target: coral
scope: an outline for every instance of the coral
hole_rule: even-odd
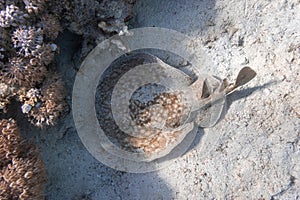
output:
[[[133,4],[122,0],[105,0],[101,1],[87,0],[73,0],[72,3],[72,7],[68,29],[75,33],[83,36],[83,48],[82,53],[84,57],[96,44],[102,42],[107,37],[122,31],[126,28],[125,22],[132,17],[132,10]]]
[[[33,13],[38,14],[44,11],[45,8],[47,3],[48,3],[48,0],[23,0],[24,4],[25,4],[25,8],[28,12],[29,13]]]
[[[19,99],[22,103],[22,112],[28,116],[30,122],[35,125],[39,127],[43,127],[46,125],[54,125],[59,116],[61,116],[67,108],[66,103],[65,105],[64,85],[62,81],[58,75],[54,75],[44,82],[46,83],[39,89],[33,88],[27,91],[24,95],[20,95],[20,99]]]
[[[49,6],[49,9],[54,16],[59,19],[60,23],[62,23],[64,28],[66,28],[71,21],[71,17],[73,8],[73,0],[54,0],[47,2]]]
[[[16,57],[10,58],[10,62],[3,66],[3,68],[0,72],[0,80],[6,83],[11,85],[26,86],[34,86],[37,84],[42,82],[45,77],[46,73],[46,69],[44,65],[40,65],[40,63],[31,61],[31,60],[24,58]]]
[[[6,60],[4,59],[9,57],[8,56],[9,52],[14,51],[12,50],[11,39],[8,32],[7,31],[7,30],[1,27],[0,28],[0,61]]]
[[[36,200],[44,198],[44,190],[46,179],[46,173],[44,165],[39,155],[39,152],[35,145],[24,140],[21,135],[15,121],[11,119],[7,120],[3,118],[0,122],[0,199],[36,199]]]
[[[71,1],[67,0],[60,1],[36,0],[10,0],[4,1],[0,0],[0,6],[1,10],[0,15],[0,79],[2,83],[1,88],[0,111],[5,113],[7,105],[12,97],[19,99],[23,103],[22,110],[30,119],[35,125],[40,126],[47,124],[53,124],[65,105],[62,85],[60,81],[50,74],[47,68],[53,61],[56,52],[58,52],[58,46],[52,42],[57,38],[59,32],[63,30],[59,20],[65,11],[70,11],[65,15],[69,14],[72,6]],[[35,102],[29,96],[37,95]],[[7,88],[14,88],[13,92],[9,93]],[[57,10],[54,10],[54,7],[60,10],[59,16]],[[52,94],[59,94],[55,98]],[[69,4],[69,8],[65,7]],[[50,86],[52,83],[54,87]]]
[[[58,19],[56,16],[50,14],[46,14],[41,17],[41,26],[45,34],[46,38],[49,38],[51,40],[55,40],[60,32],[62,31],[62,28]]]
[[[0,26],[4,28],[7,28],[13,26],[15,27],[19,25],[20,24],[24,23],[25,19],[28,18],[28,15],[20,10],[18,7],[12,4],[13,5],[6,6],[5,10],[1,10],[0,13]]]
[[[19,54],[25,56],[25,57],[29,57],[32,55],[32,51],[33,51],[40,47],[43,43],[43,32],[41,28],[37,28],[29,26],[30,27],[22,26],[20,27],[14,31],[12,38],[13,43],[15,48],[17,49]]]
[[[7,103],[8,105],[9,103],[11,98],[15,95],[16,89],[15,87],[11,87],[8,85],[4,83],[0,83],[0,112],[2,109],[2,112],[6,112]]]
[[[38,65],[38,63],[46,65],[48,65],[54,60],[55,52],[57,48],[55,44],[44,44],[39,46],[34,50],[32,52],[32,56],[35,58],[31,59],[31,63],[34,65]]]
[[[10,162],[13,158],[18,153],[16,147],[17,146],[22,142],[22,139],[17,126],[14,120],[2,120],[4,119],[0,120],[0,131],[1,129],[0,136],[0,169],[1,169]]]
[[[132,15],[132,8],[135,1],[131,0],[56,0],[52,1],[46,0],[0,0],[0,79],[3,84],[1,89],[0,110],[5,111],[6,106],[12,97],[19,99],[23,104],[22,109],[23,113],[28,116],[31,122],[38,126],[49,125],[53,124],[60,114],[64,110],[66,105],[62,86],[62,81],[55,75],[49,76],[49,65],[53,63],[54,57],[59,48],[54,42],[60,32],[67,28],[72,31],[83,36],[82,52],[82,56],[86,55],[96,44],[111,35],[126,29],[125,23]],[[6,85],[9,88],[14,88],[14,92],[9,94],[4,93]]]
[[[100,6],[106,9],[100,14],[97,14],[98,20],[98,27],[102,29],[104,32],[111,33],[117,33],[121,31],[125,25],[124,21],[125,22],[131,18],[133,14],[132,13],[132,4],[135,2],[129,1],[111,1],[105,0],[101,2]]]

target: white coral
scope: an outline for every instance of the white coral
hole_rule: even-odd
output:
[[[26,57],[28,57],[32,55],[32,52],[39,48],[42,45],[43,41],[43,32],[41,28],[28,27],[24,26],[23,27],[19,27],[18,29],[14,31],[12,39],[13,43],[15,48],[19,49],[19,53],[25,56]]]
[[[4,28],[7,28],[13,26],[15,27],[19,25],[17,24],[21,24],[25,21],[23,20],[28,17],[28,15],[21,11],[17,6],[13,5],[8,5],[10,6],[6,6],[6,9],[0,11],[0,26]]]
[[[36,105],[39,105],[41,100],[40,99],[41,97],[40,90],[35,88],[31,88],[28,92],[27,90],[26,96],[21,99],[24,102],[21,108],[23,113],[26,114],[28,114],[34,106],[35,107],[39,107]]]
[[[63,83],[59,76],[55,74],[50,79],[46,81],[45,85],[40,89],[34,88],[23,92],[19,99],[23,103],[21,108],[23,113],[26,114],[30,122],[38,127],[43,127],[49,125],[54,125],[57,119],[66,109],[66,105],[64,101],[65,95]]]

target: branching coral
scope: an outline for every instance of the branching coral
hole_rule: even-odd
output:
[[[93,47],[92,45],[88,46],[90,44],[96,44],[102,42],[106,37],[119,32],[126,28],[125,22],[130,19],[132,15],[132,11],[133,3],[129,3],[123,0],[105,0],[101,1],[97,0],[73,0],[72,3],[72,8],[70,18],[70,22],[68,28],[75,33],[83,36],[83,54],[87,54]]]
[[[55,5],[47,0],[22,0],[12,1],[0,1],[2,10],[0,14],[0,22],[1,28],[0,39],[0,80],[4,85],[15,89],[14,93],[9,95],[3,93],[5,86],[1,95],[0,105],[1,111],[5,111],[11,97],[16,96],[24,104],[24,96],[32,91],[31,88],[34,88],[41,93],[34,105],[31,101],[32,109],[23,105],[23,111],[28,110],[25,114],[29,116],[31,121],[36,125],[41,126],[45,124],[52,125],[65,105],[64,96],[62,92],[62,83],[59,87],[50,89],[49,80],[54,80],[49,75],[47,66],[53,62],[55,54],[58,48],[53,42],[56,38],[62,29],[58,19],[50,7]],[[61,97],[55,98],[49,94],[56,90]],[[61,81],[57,81],[51,82],[57,87]],[[49,81],[43,82],[47,79]]]
[[[0,61],[2,61],[6,58],[7,61],[9,53],[13,51],[13,47],[10,34],[10,31],[5,28],[1,27],[0,28]]]
[[[14,120],[0,120],[0,159],[0,169],[1,169],[6,165],[13,159],[13,157],[17,155],[18,151],[16,148],[22,141],[22,139],[16,124]]]
[[[7,60],[8,56],[7,56],[12,50],[11,39],[8,32],[3,28],[0,27],[0,61],[4,61],[6,57]]]
[[[117,33],[121,31],[125,26],[125,22],[131,18],[133,16],[132,11],[132,4],[135,2],[127,1],[111,1],[105,0],[101,2],[100,6],[104,8],[105,8],[102,13],[97,13],[98,23],[98,27],[102,29],[104,32],[111,33]]]
[[[46,125],[53,125],[61,114],[67,110],[67,107],[65,103],[63,103],[65,98],[64,93],[64,86],[62,81],[58,75],[54,75],[47,80],[41,89],[32,88],[24,93],[24,95],[20,95],[20,101],[23,103],[22,108],[22,112],[27,115],[31,123],[39,127],[42,127]]]
[[[47,4],[48,0],[23,0],[24,4],[25,4],[25,8],[28,12],[29,13],[33,13],[37,14],[42,12],[45,8],[46,4]]]
[[[32,55],[32,51],[34,51],[38,49],[43,43],[43,32],[41,28],[37,28],[29,26],[30,27],[22,26],[15,30],[13,34],[12,39],[14,46],[18,51],[18,53],[26,57],[30,57]]]
[[[4,119],[0,121],[0,199],[19,199],[23,200],[28,199],[35,199],[33,200],[43,199],[44,195],[44,185],[46,181],[46,173],[44,165],[39,155],[38,149],[32,144],[24,140],[21,135],[15,121],[11,119],[9,120]]]
[[[50,14],[47,14],[41,17],[41,26],[45,34],[46,38],[49,38],[51,40],[55,40],[60,32],[62,31],[62,28],[59,21],[55,16]]]
[[[30,60],[32,65],[49,65],[54,59],[56,49],[57,51],[57,46],[54,44],[43,44],[33,51],[32,50],[32,55],[34,58]]]
[[[33,116],[33,120],[32,122],[36,124],[38,126],[49,125],[53,125],[59,116],[67,109],[64,98],[65,98],[65,92],[63,83],[59,76],[55,75],[48,80],[47,80],[43,87],[41,89],[41,98],[42,102],[39,108],[33,109],[31,113],[32,118]]]
[[[46,69],[44,65],[37,62],[33,63],[34,61],[30,62],[30,60],[28,59],[17,57],[15,57],[9,60],[11,61],[2,67],[4,68],[0,71],[0,80],[5,83],[12,85],[25,86],[34,86],[37,84],[42,82],[46,74]]]
[[[53,0],[47,2],[48,7],[51,12],[50,13],[54,15],[57,19],[58,18],[63,27],[66,28],[71,21],[72,12],[74,5],[73,6],[74,1],[72,0]]]
[[[4,83],[0,83],[0,112],[3,111],[1,112],[6,112],[6,108],[9,103],[11,98],[15,95],[16,89],[15,87],[12,87]]]
[[[28,14],[27,14],[22,11],[16,6],[12,4],[13,5],[6,6],[6,9],[0,11],[0,26],[6,28],[11,27],[9,26],[13,26],[15,27],[19,25],[20,24],[24,23],[25,19],[28,18]]]

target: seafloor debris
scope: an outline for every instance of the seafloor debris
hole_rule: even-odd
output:
[[[3,118],[0,122],[0,199],[19,199],[23,200],[28,199],[32,199],[36,200],[44,198],[44,190],[46,179],[46,171],[43,163],[39,155],[38,149],[35,146],[35,145],[24,140],[21,135],[15,121],[11,119],[7,120]]]

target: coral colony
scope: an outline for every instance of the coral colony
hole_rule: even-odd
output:
[[[7,120],[3,118],[0,122],[0,192],[0,199],[6,199],[8,200],[19,199],[23,200],[28,199],[43,199],[44,193],[44,189],[46,180],[46,173],[44,165],[39,155],[38,150],[34,145],[26,141],[22,138],[18,128],[15,121],[11,119]]]
[[[0,112],[2,116],[8,116],[9,112],[8,106],[13,98],[21,103],[20,110],[32,124],[38,127],[44,127],[50,125],[54,125],[57,120],[67,109],[64,85],[60,75],[55,72],[54,58],[59,49],[55,41],[61,31],[67,29],[82,36],[82,56],[86,55],[96,44],[111,35],[126,29],[124,22],[131,18],[134,1],[130,0],[49,0],[0,0]],[[43,199],[43,190],[46,177],[43,163],[35,146],[23,140],[13,119],[0,119],[0,199]]]
[[[52,72],[48,65],[52,63],[57,48],[53,48],[54,45],[53,40],[58,36],[58,32],[61,30],[59,22],[53,15],[49,16],[49,22],[45,23],[45,19],[41,17],[45,6],[45,1],[24,1],[24,3],[18,1],[14,1],[10,4],[6,3],[1,4],[0,20],[1,36],[1,61],[0,65],[1,69],[0,74],[1,84],[1,88],[3,88],[1,102],[1,109],[5,112],[10,99],[14,98],[18,100],[22,103],[22,111],[34,125],[41,127],[47,125],[52,125],[62,112],[65,106],[63,94],[63,83],[58,76],[51,76]],[[56,91],[50,88],[56,86]]]

